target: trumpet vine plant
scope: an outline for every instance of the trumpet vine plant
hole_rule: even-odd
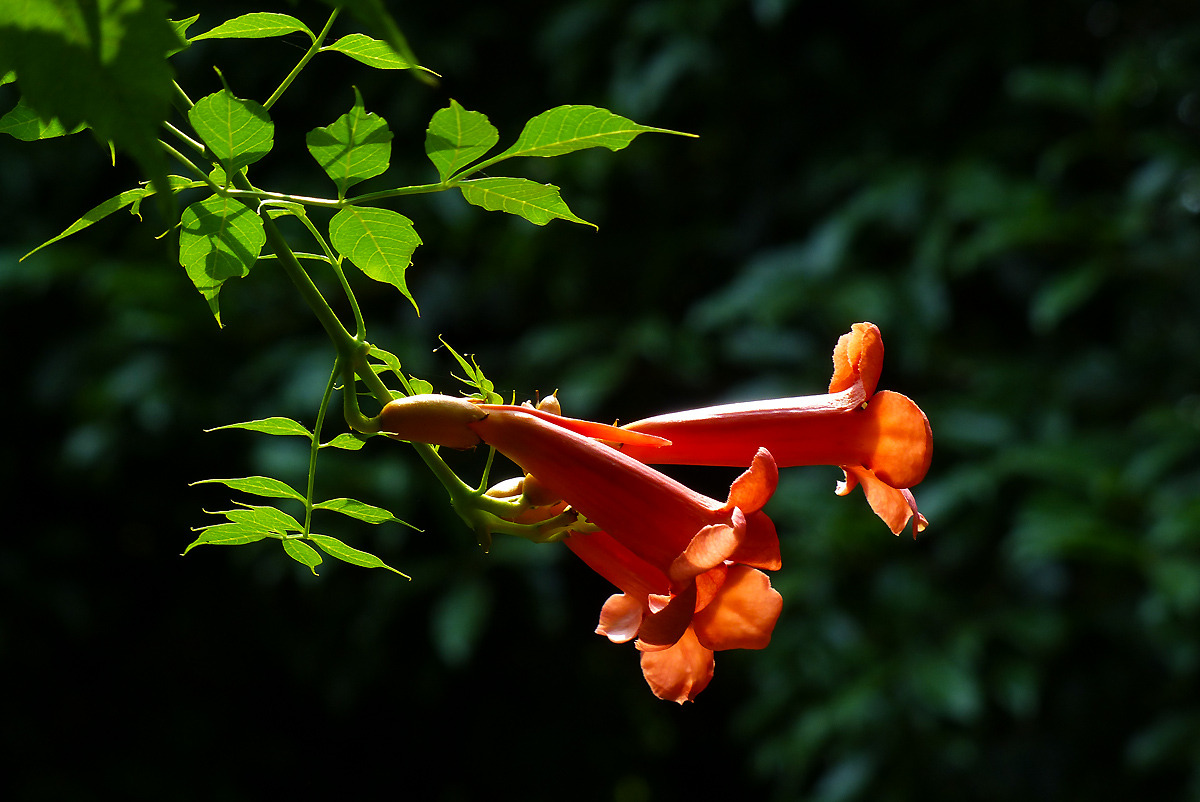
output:
[[[534,404],[507,402],[474,359],[443,344],[456,361],[467,390],[457,395],[434,392],[433,383],[406,372],[402,358],[371,338],[355,292],[365,279],[389,285],[419,313],[405,276],[423,240],[402,210],[429,193],[456,192],[470,205],[523,218],[540,227],[554,220],[591,226],[571,210],[556,186],[503,174],[507,161],[561,156],[589,148],[621,150],[642,134],[690,135],[645,125],[592,105],[565,105],[537,114],[518,132],[500,132],[484,114],[452,100],[429,120],[424,142],[430,181],[356,194],[358,184],[383,175],[392,163],[392,129],[356,88],[347,92],[348,111],[304,136],[313,171],[325,177],[327,196],[293,194],[256,181],[255,168],[272,157],[276,135],[272,109],[295,98],[292,89],[320,59],[345,58],[435,84],[438,74],[421,64],[380,0],[334,3],[319,29],[285,13],[248,13],[215,25],[201,25],[199,15],[172,21],[157,0],[89,3],[32,0],[0,7],[0,84],[15,83],[21,99],[0,118],[0,131],[27,142],[87,132],[138,162],[147,179],[93,208],[24,258],[123,209],[137,217],[149,198],[171,221],[178,262],[221,327],[221,292],[266,260],[275,260],[330,339],[330,372],[311,429],[291,418],[273,417],[218,426],[308,441],[308,482],[301,488],[269,476],[206,479],[242,496],[198,526],[185,554],[200,546],[241,546],[269,541],[315,574],[325,558],[401,573],[376,556],[319,531],[321,516],[341,514],[370,525],[399,519],[382,507],[351,498],[320,498],[315,494],[317,465],[325,449],[361,450],[370,439],[406,441],[446,489],[451,505],[487,549],[497,533],[566,546],[621,591],[603,605],[597,631],[616,642],[635,641],[649,687],[664,700],[690,701],[710,682],[715,650],[766,647],[782,605],[765,572],[781,568],[777,531],[765,511],[782,467],[828,463],[845,471],[839,495],[862,485],[868,502],[894,533],[927,525],[910,490],[928,470],[933,436],[923,412],[904,395],[875,389],[884,357],[880,331],[869,323],[856,323],[834,348],[834,373],[827,393],[671,413],[617,427],[564,416],[554,394]],[[172,76],[171,57],[208,40],[290,37],[305,44],[291,70],[267,98],[246,98],[222,76],[220,91],[196,98]],[[743,467],[724,501],[703,496],[651,467],[662,462]],[[482,480],[465,481],[442,458],[442,449],[474,449],[483,454]],[[489,476],[497,450],[521,467],[519,475],[494,482]],[[341,14],[372,33],[331,34]],[[339,408],[349,431],[325,432],[328,413]],[[283,219],[298,221],[298,236],[284,236]],[[332,304],[313,276],[339,293]],[[283,508],[298,502],[304,513],[297,517]]]

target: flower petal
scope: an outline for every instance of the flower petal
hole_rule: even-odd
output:
[[[834,370],[829,387],[830,394],[850,388],[857,383],[861,384],[868,398],[873,394],[882,370],[884,351],[880,330],[873,324],[865,322],[853,324],[851,331],[839,339],[833,354]]]
[[[624,643],[634,639],[642,622],[644,607],[641,601],[627,594],[615,594],[606,601],[602,608],[596,633],[606,636],[613,643]]]
[[[899,534],[914,516],[914,535],[927,527],[928,521],[919,513],[913,493],[906,489],[896,489],[879,479],[871,470],[858,466],[841,466],[847,479],[837,484],[837,495],[847,495],[856,486],[861,483],[869,504],[876,513],[889,527],[893,534]]]
[[[741,509],[744,514],[748,515],[762,509],[770,499],[777,487],[779,478],[778,468],[768,449],[759,447],[748,469],[732,483],[725,509],[731,509],[735,506]]]
[[[763,649],[769,644],[774,627],[782,609],[782,596],[771,586],[769,578],[760,571],[740,565],[730,566],[726,580],[708,605],[694,616],[693,629],[701,644],[714,651],[739,648],[750,649]]]
[[[654,651],[668,648],[674,645],[689,627],[696,607],[697,591],[695,584],[691,583],[680,593],[672,597],[666,606],[657,612],[644,611],[641,627],[638,631],[637,647],[644,651]]]
[[[760,511],[746,516],[746,528],[738,546],[728,559],[733,562],[767,570],[778,570],[782,565],[778,535],[774,524],[764,512]]]
[[[693,700],[709,683],[713,675],[715,663],[712,651],[701,645],[692,631],[688,629],[672,647],[656,651],[643,651],[641,658],[641,665],[645,679],[657,697],[681,704]]]
[[[721,564],[732,555],[739,545],[746,528],[746,521],[739,509],[735,507],[732,514],[732,525],[716,524],[704,527],[694,536],[686,548],[671,564],[668,574],[674,587],[680,587],[693,581],[696,576]]]
[[[863,461],[864,465],[872,470],[878,478],[895,488],[907,488],[917,484],[925,477],[932,459],[932,432],[927,418],[921,409],[908,397],[892,391],[881,391],[871,398],[864,413],[872,417],[874,424],[869,453]]]

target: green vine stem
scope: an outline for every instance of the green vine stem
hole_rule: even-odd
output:
[[[308,63],[320,50],[321,46],[339,13],[340,8],[335,7],[330,15],[321,31],[317,34],[307,51],[284,79],[279,86],[263,104],[264,108],[268,110],[275,104]]]
[[[338,378],[341,373],[341,366],[336,359],[334,366],[323,394],[314,426],[310,451],[307,482],[304,502],[305,510],[303,526],[303,536],[307,537],[310,533],[311,517],[312,513],[318,452],[320,448],[321,431],[330,400]]]

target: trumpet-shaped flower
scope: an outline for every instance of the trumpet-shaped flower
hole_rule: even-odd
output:
[[[926,416],[914,402],[899,393],[875,390],[882,369],[883,345],[879,329],[870,323],[856,323],[839,341],[834,352],[834,371],[827,394],[722,405],[658,416],[630,423],[621,428],[670,440],[670,445],[623,444],[622,452],[650,464],[745,465],[759,447],[768,448],[780,467],[827,464],[842,468],[846,480],[838,484],[837,493],[844,496],[861,483],[870,505],[895,534],[901,532],[912,518],[915,532],[927,526],[909,489],[925,477],[932,455],[932,433]]]
[[[498,449],[534,478],[548,496],[560,499],[602,531],[569,536],[570,549],[622,591],[605,603],[597,631],[620,643],[635,639],[642,656],[642,670],[655,695],[681,702],[695,698],[712,676],[714,651],[735,648],[765,648],[783,603],[760,569],[774,570],[781,566],[776,528],[762,510],[778,483],[778,470],[768,450],[757,450],[747,462],[751,467],[733,482],[725,503],[702,495],[605,443],[639,446],[667,445],[661,438],[517,406],[480,404],[443,396],[393,401],[381,416],[382,429],[396,437],[462,447],[482,441]]]

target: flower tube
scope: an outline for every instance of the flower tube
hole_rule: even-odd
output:
[[[932,433],[926,416],[914,402],[897,392],[874,392],[882,369],[883,345],[878,328],[869,323],[859,323],[841,337],[834,352],[834,371],[827,394],[714,406],[648,418],[625,425],[621,428],[670,440],[670,445],[621,444],[623,453],[651,464],[744,466],[760,446],[769,450],[780,467],[827,464],[841,467],[845,475],[836,492],[842,496],[861,484],[872,507],[896,534],[913,519],[914,532],[924,529],[928,522],[920,515],[910,489],[925,477],[932,455]]]

